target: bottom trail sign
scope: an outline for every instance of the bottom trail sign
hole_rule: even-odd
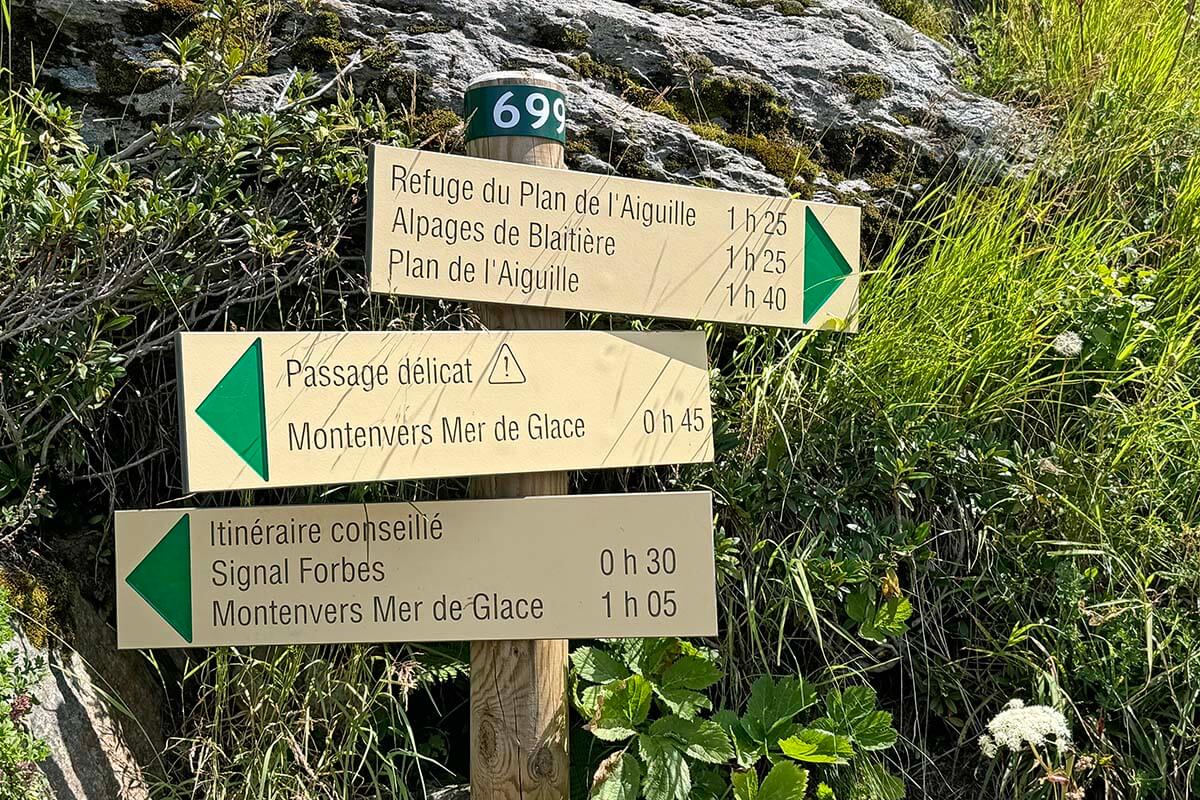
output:
[[[120,648],[554,638],[577,638],[716,635],[716,612],[711,500],[708,491],[430,502],[125,511],[116,513],[118,644]]]

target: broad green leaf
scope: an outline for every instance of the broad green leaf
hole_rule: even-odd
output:
[[[757,800],[759,788],[757,774],[754,768],[733,772],[731,777],[734,791],[735,800]]]
[[[619,658],[634,672],[651,679],[658,677],[662,672],[684,648],[684,643],[675,638],[648,638],[637,639],[610,640],[610,644]]]
[[[577,649],[570,654],[571,662],[579,677],[590,682],[603,684],[629,677],[630,673],[629,669],[609,653],[598,648],[584,646]]]
[[[643,792],[647,800],[688,800],[691,790],[690,771],[681,751],[672,740],[663,737],[641,734],[638,738],[638,751],[646,767],[643,783]]]
[[[867,621],[873,613],[873,602],[867,590],[861,587],[849,595],[846,601],[846,611],[848,616],[853,620],[861,624]]]
[[[899,778],[893,775],[881,764],[869,762],[860,764],[853,789],[853,795],[856,800],[904,800],[906,793],[904,782]]]
[[[747,733],[754,741],[769,745],[776,741],[791,723],[795,715],[816,702],[816,693],[812,686],[802,678],[784,678],[777,683],[768,676],[763,676],[753,683],[742,724]]]
[[[779,747],[785,756],[800,761],[810,763],[845,763],[855,754],[848,739],[825,730],[813,728],[805,728],[790,737],[779,742]]]
[[[757,762],[759,746],[746,734],[739,718],[733,711],[723,710],[713,715],[713,720],[723,728],[733,744],[739,766],[750,769]]]
[[[629,678],[603,686],[597,698],[597,714],[587,728],[597,737],[607,741],[617,741],[628,738],[636,733],[636,727],[646,721],[650,707],[651,689],[649,682],[641,676],[635,675]]]
[[[853,725],[858,723],[874,710],[876,705],[876,692],[873,687],[864,684],[849,687],[841,695],[841,705],[847,720]]]
[[[859,633],[865,638],[882,642],[888,638],[903,635],[908,629],[905,621],[910,618],[913,610],[908,600],[902,597],[894,597],[878,606],[871,605],[868,616],[862,621]]]
[[[576,704],[583,716],[588,719],[594,719],[597,715],[597,709],[598,699],[602,691],[603,687],[598,685],[591,685],[584,687],[580,692]]]
[[[836,795],[833,789],[825,783],[821,781],[816,788],[816,800],[837,800]]]
[[[875,708],[876,694],[874,689],[867,685],[851,686],[843,692],[833,688],[826,696],[825,703],[827,713],[828,725],[813,723],[813,727],[818,727],[844,735],[852,735],[856,725],[866,718]]]
[[[694,655],[683,655],[664,671],[662,678],[661,685],[664,690],[685,689],[700,691],[708,688],[721,679],[722,671],[718,666],[702,656]]]
[[[685,689],[664,690],[656,688],[655,693],[671,712],[686,719],[694,719],[701,710],[711,709],[711,702],[704,694]]]
[[[600,765],[595,774],[590,794],[591,800],[636,800],[641,790],[642,771],[639,763],[630,753],[623,751],[607,758]]]
[[[852,734],[853,741],[863,750],[869,751],[886,749],[894,745],[898,738],[898,733],[891,725],[892,715],[885,711],[873,711],[855,724]]]
[[[724,729],[715,722],[708,720],[687,720],[674,715],[658,719],[650,728],[651,734],[671,738],[684,748],[687,755],[707,763],[722,763],[732,758],[734,754],[729,738]]]
[[[689,800],[725,800],[729,793],[729,783],[726,777],[727,771],[724,767],[715,767],[703,765],[692,765],[691,775],[692,779],[692,792]]]
[[[758,800],[802,800],[807,788],[809,773],[789,762],[780,762],[774,765],[762,782],[758,795]]]

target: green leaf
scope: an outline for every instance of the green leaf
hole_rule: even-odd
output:
[[[819,725],[814,721],[813,726],[823,728],[847,736],[852,735],[856,725],[860,724],[875,708],[876,696],[875,690],[867,685],[851,686],[843,692],[836,689],[831,690],[826,696],[825,703],[829,725]]]
[[[581,647],[573,651],[570,656],[571,662],[579,677],[585,680],[602,684],[629,677],[630,671],[614,657],[606,651],[592,647]]]
[[[768,676],[763,676],[753,683],[742,724],[748,735],[756,742],[771,745],[787,730],[796,714],[814,704],[817,700],[816,693],[812,686],[802,678],[784,678],[777,683]]]
[[[641,791],[642,771],[638,761],[629,753],[622,751],[604,760],[596,771],[589,797],[595,800],[636,800]]]
[[[664,671],[661,684],[664,690],[685,689],[699,691],[706,689],[721,679],[722,671],[718,666],[702,656],[692,655],[684,655]]]
[[[825,783],[822,782],[818,784],[816,791],[816,800],[837,800],[836,795],[833,789]]]
[[[852,686],[843,692],[832,690],[826,697],[827,716],[813,722],[813,726],[829,730],[848,737],[863,750],[880,750],[893,746],[899,737],[892,725],[892,717],[889,712],[876,710],[876,691],[868,685]]]
[[[807,788],[809,773],[789,762],[780,762],[774,765],[763,781],[758,796],[758,800],[802,800]]]
[[[885,711],[874,711],[855,724],[852,735],[853,741],[862,749],[867,751],[882,750],[893,746],[898,738],[898,733],[892,726],[892,715]]]
[[[608,642],[619,659],[633,672],[651,679],[657,678],[661,673],[684,648],[684,644],[676,638],[658,638],[609,640]]]
[[[846,601],[846,610],[847,614],[851,619],[860,624],[866,622],[873,613],[873,604],[871,596],[866,589],[861,587],[849,595]]]
[[[641,676],[635,675],[623,680],[604,685],[597,699],[597,715],[587,727],[597,737],[607,741],[617,741],[631,737],[637,732],[636,728],[646,720],[650,708],[651,690],[649,682]]]
[[[824,730],[813,728],[807,728],[799,731],[793,736],[779,742],[779,748],[784,755],[790,758],[807,763],[831,763],[838,764],[845,763],[855,754],[848,738]]]
[[[681,717],[688,719],[694,719],[701,710],[711,709],[711,702],[708,697],[700,693],[685,689],[664,690],[655,688],[655,693],[662,701],[669,711]]]
[[[903,781],[889,772],[882,764],[869,762],[860,764],[853,789],[853,797],[857,800],[903,800],[906,794],[906,789]]]
[[[645,778],[643,782],[643,792],[647,800],[688,800],[691,790],[690,772],[683,755],[672,740],[662,737],[641,734],[638,738],[638,746],[639,754],[646,766]]]
[[[724,763],[733,757],[734,752],[728,736],[723,728],[715,722],[708,720],[687,720],[674,715],[658,719],[650,728],[651,734],[671,738],[684,748],[688,756],[707,763]]]
[[[758,778],[755,769],[752,768],[747,770],[734,772],[731,777],[734,791],[735,800],[757,800],[759,789]]]
[[[603,692],[603,687],[599,685],[590,685],[584,687],[580,692],[576,702],[577,706],[584,717],[588,719],[593,719],[597,716],[599,695]]]
[[[723,710],[713,715],[713,721],[720,725],[726,732],[733,744],[736,754],[738,765],[744,768],[752,767],[757,762],[759,746],[746,734],[739,718],[733,711]]]
[[[895,597],[888,600],[881,606],[872,606],[866,619],[862,621],[859,633],[865,638],[882,642],[887,638],[903,635],[908,629],[905,621],[911,617],[913,610],[908,600],[902,597]]]
[[[692,791],[690,800],[724,800],[728,797],[729,787],[728,780],[723,776],[727,773],[724,768],[701,765],[692,769]]]

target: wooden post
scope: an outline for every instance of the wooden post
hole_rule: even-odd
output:
[[[569,792],[567,676],[567,640],[477,641],[471,644],[470,761],[472,800],[567,800]],[[467,87],[468,97],[479,88],[490,102],[472,108],[469,100],[466,112],[494,133],[496,120],[517,131],[540,120],[545,131],[565,130],[565,104],[554,100],[563,95],[563,87],[547,75],[521,72],[503,72],[480,76]],[[473,138],[469,119],[466,149],[470,156],[565,169],[563,141],[531,135],[490,135]],[[567,494],[567,472],[481,476],[470,482],[473,497],[513,497]],[[490,304],[477,307],[479,317],[488,330],[564,328],[564,311]],[[533,99],[519,87],[544,87],[543,100]],[[515,90],[513,98],[502,97],[509,87]],[[504,106],[491,118],[497,101]],[[522,119],[520,124],[512,124],[514,115]],[[486,87],[505,87],[500,93]]]

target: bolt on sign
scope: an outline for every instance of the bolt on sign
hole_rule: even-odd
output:
[[[641,636],[710,636],[717,632],[711,496],[708,491],[404,503],[121,511],[116,514],[118,644],[119,648]]]
[[[683,186],[375,145],[369,155],[368,267],[372,292],[791,328],[857,329],[860,210],[856,207]],[[553,102],[549,100],[550,117],[543,127],[554,127]]]
[[[203,491],[698,462],[712,460],[711,410],[704,334],[697,331],[667,332],[525,331],[518,332],[182,333],[177,344],[186,490]]]

